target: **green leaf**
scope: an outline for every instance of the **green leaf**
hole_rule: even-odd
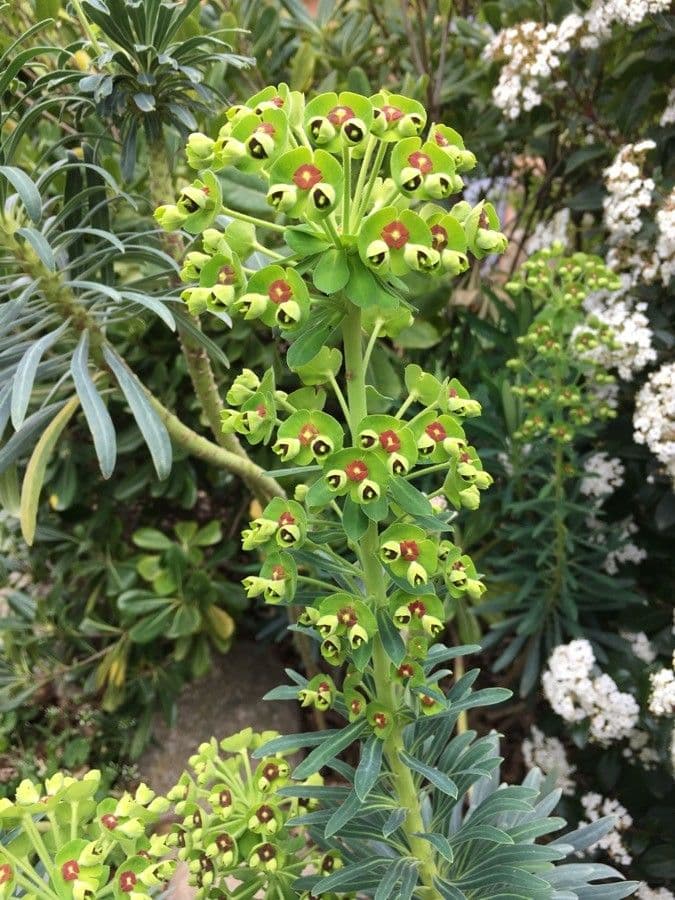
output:
[[[132,413],[149,449],[158,478],[162,480],[167,478],[171,470],[172,456],[171,442],[165,426],[152,406],[144,389],[141,384],[122,359],[109,344],[103,344],[104,359],[112,371],[128,403]]]
[[[337,833],[364,808],[362,802],[353,790],[347,797],[345,801],[333,812],[325,826],[324,837],[328,839],[332,837]]]
[[[401,477],[393,477],[390,482],[388,490],[391,497],[403,510],[414,517],[419,516],[433,516],[434,512],[432,507],[428,498],[410,483]]]
[[[97,391],[88,369],[88,358],[89,336],[88,331],[84,331],[71,359],[70,370],[86,421],[93,439],[95,449],[101,472],[105,479],[110,478],[115,466],[117,451],[115,429],[107,407]]]
[[[278,753],[293,753],[301,749],[322,744],[327,740],[331,740],[341,733],[339,729],[326,730],[328,731],[299,733],[274,738],[252,752],[252,757],[258,759]]]
[[[162,610],[153,615],[150,615],[142,619],[129,630],[128,635],[130,640],[135,643],[148,643],[161,635],[165,633],[169,619],[173,612],[173,605],[167,604]]]
[[[367,724],[363,719],[359,719],[333,735],[325,739],[323,743],[310,752],[308,756],[297,766],[292,775],[293,779],[302,780],[319,771],[325,764],[333,759],[344,749],[351,745],[361,734],[365,729]]]
[[[4,176],[12,185],[15,189],[24,205],[26,211],[35,224],[39,223],[42,215],[42,206],[40,194],[32,180],[19,168],[11,166],[0,166],[0,175]]]
[[[406,818],[408,810],[401,808],[393,810],[385,822],[382,831],[383,838],[387,838],[392,834],[402,825]]]
[[[377,611],[378,629],[379,635],[386,654],[394,665],[399,666],[405,657],[406,649],[403,640],[399,631],[394,624],[390,616],[386,610],[382,609]]]
[[[174,545],[168,537],[158,530],[148,527],[136,530],[132,535],[132,539],[135,545],[141,548],[160,551],[169,549]]]
[[[332,248],[322,253],[319,261],[313,272],[313,281],[316,288],[326,294],[333,294],[343,289],[350,277],[350,273],[345,252],[336,248]]]
[[[319,328],[310,323],[309,326],[305,326],[297,335],[287,353],[287,364],[292,369],[296,369],[310,362],[327,343],[336,327],[334,323],[326,324]]]
[[[14,374],[12,381],[11,412],[11,419],[14,427],[17,431],[23,423],[30,399],[37,370],[43,355],[58,339],[65,331],[68,326],[68,322],[64,322],[61,326],[38,340],[29,348],[21,359]]]
[[[222,530],[218,521],[214,520],[199,530],[194,538],[191,542],[193,545],[201,547],[206,546],[212,546],[220,542],[222,538]]]
[[[343,511],[342,525],[347,536],[354,543],[358,542],[365,533],[368,527],[369,521],[358,504],[353,502],[349,496],[345,496]]]
[[[0,473],[19,458],[32,442],[36,434],[41,431],[44,423],[54,417],[58,411],[64,407],[64,401],[50,404],[34,413],[26,419],[19,431],[12,435],[4,446],[0,450]]]
[[[438,329],[431,323],[423,320],[418,320],[412,325],[402,330],[394,339],[394,343],[399,346],[406,349],[428,349],[439,343],[442,338],[442,336]]]
[[[383,741],[373,734],[362,747],[360,760],[354,776],[354,789],[359,800],[363,802],[376,782],[382,766],[383,750]],[[326,831],[326,837],[330,836]]]
[[[454,854],[451,846],[447,838],[440,834],[429,832],[422,832],[414,835],[430,842],[434,847],[447,862],[452,864],[454,860]]]
[[[301,256],[308,256],[320,253],[331,245],[327,242],[324,235],[318,234],[304,226],[287,227],[284,233],[284,237],[289,247],[296,253]]]
[[[45,267],[52,272],[56,270],[56,262],[53,250],[49,242],[43,234],[34,228],[26,226],[18,229],[16,233],[26,239],[31,245],[33,249]]]
[[[199,630],[201,623],[201,615],[196,607],[189,605],[181,605],[176,612],[166,632],[168,638],[174,639],[194,634]]]
[[[20,521],[22,533],[27,544],[31,547],[35,534],[39,496],[43,485],[47,464],[56,443],[64,428],[79,406],[79,397],[72,397],[59,412],[45,429],[33,451],[26,470],[22,486],[20,510]]]
[[[358,257],[350,257],[349,266],[351,273],[348,281],[344,289],[347,296],[354,304],[362,308],[377,306],[383,309],[392,309],[398,305],[398,299],[381,288],[376,278],[363,264]]]
[[[440,791],[454,799],[458,797],[458,789],[454,781],[438,769],[432,766],[427,765],[404,751],[399,751],[399,757],[410,769],[424,777]]]

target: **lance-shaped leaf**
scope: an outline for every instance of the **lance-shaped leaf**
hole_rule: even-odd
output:
[[[13,380],[11,406],[11,420],[16,431],[23,424],[38,367],[44,353],[61,337],[68,327],[68,320],[56,329],[38,340],[27,351],[22,358],[17,367]]]
[[[71,360],[71,373],[84,414],[93,439],[95,449],[103,477],[108,479],[113,472],[116,460],[116,438],[114,426],[106,405],[100,396],[88,369],[89,333],[84,331]]]

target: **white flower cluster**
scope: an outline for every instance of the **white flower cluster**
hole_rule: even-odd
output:
[[[651,282],[659,278],[664,286],[668,287],[671,279],[675,273],[675,189],[673,189],[662,208],[657,213],[655,218],[658,236],[651,261],[642,271],[642,276],[645,281]]]
[[[648,637],[644,632],[631,632],[622,630],[619,635],[630,644],[631,651],[636,658],[650,665],[655,659],[657,654]]]
[[[642,23],[647,16],[667,11],[670,5],[670,0],[595,0],[586,17],[588,23],[589,35],[586,43],[581,42],[583,46],[596,46],[600,40],[605,40],[609,37],[613,24],[620,24],[630,27],[634,27]]]
[[[528,769],[538,767],[545,775],[554,774],[558,786],[565,795],[573,795],[575,783],[572,777],[576,770],[568,761],[564,746],[559,739],[553,736],[547,736],[533,724],[530,731],[530,737],[523,740],[522,745],[522,750],[525,763]]]
[[[675,900],[675,895],[665,887],[655,888],[651,888],[645,883],[641,883],[638,887],[635,896],[638,900]]]
[[[574,331],[571,338],[573,346],[577,335],[580,331],[592,330],[594,319],[612,329],[613,346],[609,347],[604,344],[584,352],[584,356],[595,361],[608,369],[616,369],[620,377],[628,382],[637,373],[658,357],[652,343],[653,333],[645,314],[646,304],[642,302],[634,303],[627,297],[614,293],[599,292],[589,296],[582,305],[588,314],[587,323]]]
[[[533,21],[527,21],[499,32],[485,48],[484,55],[489,60],[498,60],[504,62],[497,84],[493,90],[493,101],[510,119],[516,119],[522,112],[531,110],[542,102],[542,83],[554,76],[565,56],[571,49],[573,39],[585,22],[581,16],[574,14],[565,17],[560,24],[542,25]],[[564,80],[558,80],[554,86],[560,89],[565,86]]]
[[[626,746],[623,750],[623,756],[631,762],[638,763],[645,769],[652,769],[657,767],[660,762],[660,754],[654,747],[649,746],[650,736],[649,732],[641,729],[635,729],[628,735],[628,742]]]
[[[619,458],[610,458],[606,452],[600,450],[587,458],[584,464],[585,475],[580,484],[581,493],[587,496],[596,498],[600,504],[618,488],[622,485],[625,467]]]
[[[632,857],[623,843],[622,833],[631,828],[633,821],[627,810],[616,800],[604,798],[598,793],[590,792],[581,797],[581,803],[584,808],[588,823],[593,822],[605,816],[616,816],[615,828],[587,849],[591,850],[603,850],[617,863],[624,866],[631,865]]]
[[[637,724],[639,716],[639,706],[631,694],[620,691],[611,676],[605,673],[594,675],[595,657],[590,643],[585,639],[576,639],[567,644],[556,646],[548,661],[548,667],[542,676],[543,691],[553,710],[567,721],[574,722],[588,721],[590,740],[604,746],[608,746],[627,737]]]
[[[666,102],[666,106],[660,118],[659,123],[662,127],[664,127],[675,123],[675,86],[670,91]]]
[[[671,478],[675,481],[675,363],[669,363],[662,366],[650,375],[636,397],[636,405],[633,418],[634,438],[637,444],[645,444],[663,465]]]
[[[672,716],[675,712],[675,653],[673,659],[673,666],[669,668],[663,668],[654,673],[650,674],[651,690],[648,704],[650,712],[659,717]]]
[[[605,225],[610,234],[609,239],[612,244],[620,244],[639,232],[642,226],[640,216],[642,210],[650,206],[655,185],[653,179],[644,177],[643,172],[644,159],[648,151],[656,146],[652,140],[645,140],[639,143],[625,145],[616,156],[611,166],[604,170],[605,184],[608,196],[603,201]]]
[[[555,213],[549,221],[538,223],[525,244],[526,253],[530,255],[544,248],[556,244],[568,247],[568,234],[571,215],[569,209],[565,207]]]
[[[637,525],[630,516],[621,521],[613,524],[614,535],[619,540],[619,546],[608,552],[603,563],[603,568],[608,574],[613,575],[617,573],[620,566],[629,563],[637,565],[647,557],[646,551],[634,543],[630,538],[639,530]]]

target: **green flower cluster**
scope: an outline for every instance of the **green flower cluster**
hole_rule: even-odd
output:
[[[556,442],[569,443],[595,421],[613,418],[616,414],[606,398],[608,389],[616,380],[594,356],[596,348],[616,349],[617,343],[611,328],[593,317],[588,318],[582,307],[583,300],[595,291],[616,291],[622,286],[619,277],[608,269],[601,258],[581,253],[564,256],[562,248],[554,245],[535,254],[520,267],[517,278],[507,284],[506,289],[514,296],[530,294],[537,313],[527,333],[518,338],[520,353],[506,364],[519,378],[511,390],[524,404],[526,415],[515,437],[525,441],[546,436]]]
[[[174,848],[177,858],[187,864],[190,884],[197,888],[196,898],[253,897],[262,891],[265,897],[296,898],[291,886],[304,868],[327,875],[339,868],[341,861],[338,853],[320,853],[307,846],[304,836],[288,826],[291,820],[317,805],[311,798],[312,790],[324,782],[317,774],[298,786],[291,796],[284,796],[282,789],[290,784],[291,767],[283,752],[269,753],[256,763],[250,755],[279,737],[274,731],[256,735],[248,728],[219,742],[215,738],[201,745],[190,759],[191,772],[184,772],[178,784],[168,793],[179,821],[167,838],[168,845]],[[307,789],[307,797],[300,796],[304,785]]]
[[[461,200],[450,207],[439,205],[463,190],[462,175],[477,162],[457,132],[445,125],[432,124],[425,139],[421,136],[426,124],[426,112],[419,102],[383,91],[369,98],[350,92],[321,94],[305,104],[304,96],[282,85],[265,89],[244,104],[227,110],[227,120],[214,139],[198,132],[189,136],[186,159],[200,175],[182,190],[176,203],[159,207],[154,215],[162,228],[202,234],[202,249],[187,254],[181,276],[188,285],[182,295],[192,312],[235,313],[293,333],[305,323],[315,299],[298,272],[300,257],[323,251],[337,241],[334,262],[314,284],[320,291],[340,290],[358,258],[368,270],[380,276],[400,277],[412,271],[456,275],[468,269],[470,252],[477,258],[506,249],[494,207],[484,201],[473,207]],[[259,174],[268,184],[267,199],[272,209],[285,217],[288,251],[275,254],[280,262],[257,271],[246,266],[252,248],[260,249],[253,230],[215,228],[220,213],[252,223],[252,219],[225,208],[218,173],[227,167]],[[284,230],[282,226],[259,221],[259,225]],[[360,164],[358,179],[351,171]]]
[[[78,779],[58,773],[41,785],[25,780],[18,786],[14,800],[0,799],[0,821],[6,834],[0,847],[0,897],[21,896],[27,900],[86,900],[103,896],[131,900],[140,900],[156,894],[156,889],[172,876],[174,865],[169,859],[166,837],[150,831],[171,804],[142,783],[133,794],[125,793],[119,798],[108,797],[97,804],[95,797],[100,783],[100,773],[93,770]]]

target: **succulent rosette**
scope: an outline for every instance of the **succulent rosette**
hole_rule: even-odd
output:
[[[276,441],[272,449],[284,461],[293,460],[296,465],[303,466],[315,461],[321,461],[342,448],[344,437],[344,433],[341,424],[328,414],[317,410],[305,411],[301,410],[291,415],[279,428]]]
[[[363,96],[344,90],[339,95],[333,92],[320,94],[307,104],[304,114],[304,128],[314,145],[332,153],[340,153],[344,147],[358,147],[369,135],[373,121],[373,108],[371,102]]]
[[[475,155],[467,149],[461,136],[457,131],[443,124],[432,123],[429,130],[428,140],[432,142],[451,158],[454,164],[457,172],[461,173],[473,169],[477,161]]]
[[[405,580],[411,591],[429,582],[429,578],[436,572],[438,563],[436,542],[427,537],[425,530],[417,525],[393,524],[380,534],[379,553],[380,559],[402,586]]]
[[[402,138],[418,136],[422,131],[426,123],[427,115],[423,105],[415,100],[383,90],[369,98],[373,108],[372,133],[385,142],[395,142]]]
[[[410,210],[389,206],[377,211],[366,218],[362,224],[358,240],[358,250],[363,263],[382,276],[390,273],[399,277],[411,271],[418,271],[432,273],[440,267],[440,254],[434,249],[430,228],[418,214]]]
[[[357,443],[359,447],[376,455],[385,463],[389,472],[393,475],[406,475],[417,461],[418,454],[416,437],[410,428],[401,420],[389,415],[371,415],[362,420],[357,429]]]
[[[276,209],[290,218],[299,218],[304,215],[311,220],[319,220],[326,217],[340,202],[344,188],[344,179],[341,165],[328,151],[319,148],[313,151],[303,146],[288,151],[278,158],[270,168],[269,179],[270,186],[267,195],[267,201]]]
[[[418,136],[401,140],[394,145],[391,156],[390,166],[392,177],[396,185],[405,196],[438,200],[446,198],[462,190],[463,184],[461,177],[456,174],[455,166],[451,158],[432,141],[423,142]]]
[[[384,499],[390,476],[385,464],[376,454],[356,448],[345,448],[327,457],[324,464],[323,480],[330,493],[339,496],[349,495],[353,502],[364,506]]]

